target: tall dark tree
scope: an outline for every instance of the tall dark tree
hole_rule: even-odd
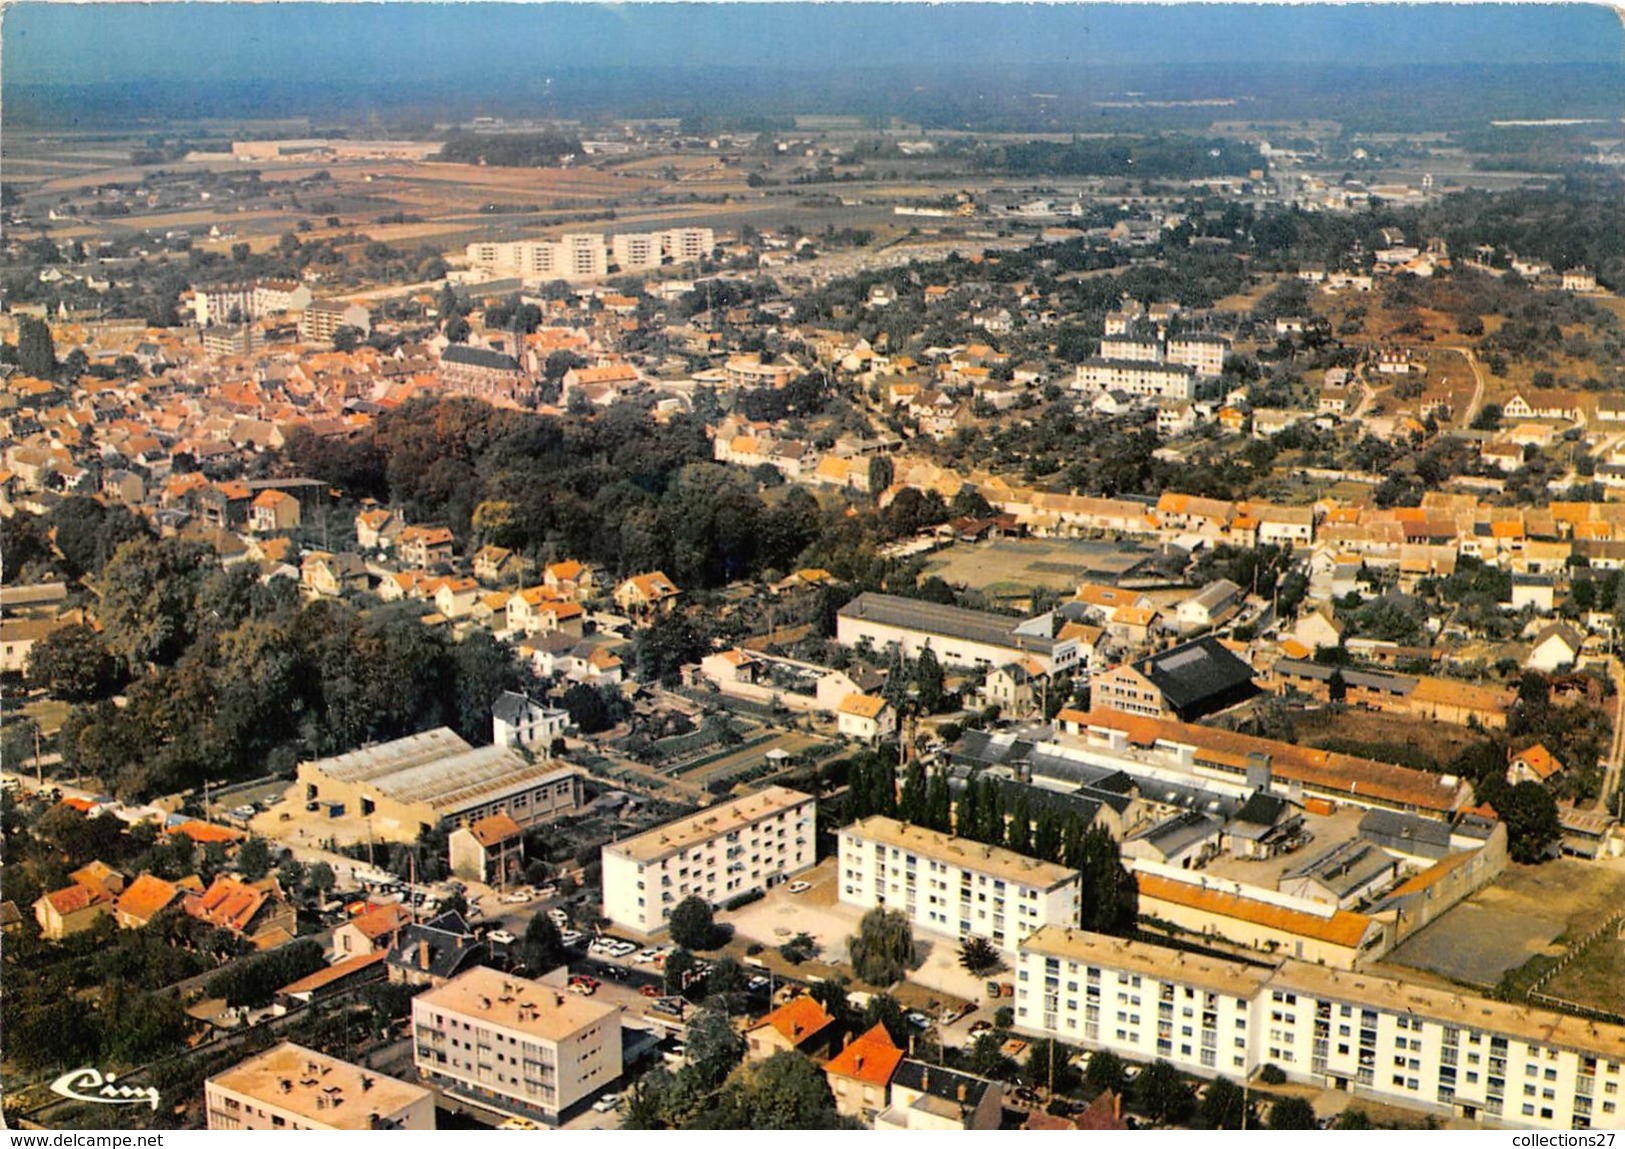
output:
[[[924,769],[919,759],[915,758],[905,770],[897,807],[897,816],[902,821],[918,825],[925,822],[926,779]]]
[[[914,674],[914,685],[919,708],[922,714],[935,714],[941,709],[944,695],[944,676],[941,666],[930,646],[926,645],[921,651],[915,663]]]
[[[922,824],[931,829],[945,833],[951,832],[952,826],[952,808],[951,793],[945,769],[939,768],[931,772],[926,788],[924,815],[921,820]]]
[[[1092,826],[1082,835],[1076,857],[1067,857],[1067,864],[1079,870],[1081,892],[1080,927],[1102,933],[1125,934],[1133,930],[1137,916],[1137,887],[1134,877],[1121,864],[1119,846],[1104,827]]]
[[[48,380],[54,377],[58,365],[53,338],[49,327],[43,320],[29,316],[21,316],[18,323],[17,363],[23,373],[35,378]]]

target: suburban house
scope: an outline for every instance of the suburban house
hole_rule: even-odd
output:
[[[748,1060],[763,1060],[781,1052],[800,1052],[809,1055],[819,1051],[836,1021],[811,994],[800,994],[766,1015],[743,1031],[746,1042],[746,1056]]]
[[[896,713],[883,697],[856,693],[848,696],[841,702],[837,714],[838,731],[842,735],[873,745],[892,735],[896,729]]]
[[[637,619],[645,620],[670,609],[680,594],[679,588],[662,572],[657,571],[646,574],[634,576],[623,581],[613,590],[613,601],[622,612]]]
[[[221,874],[204,892],[188,895],[183,906],[188,914],[228,932],[260,949],[267,949],[294,938],[297,933],[296,909],[284,898],[280,885],[274,876],[250,883],[232,875]]]
[[[523,558],[507,548],[487,544],[475,553],[472,564],[474,575],[480,582],[492,585],[498,585],[519,580],[529,565]]]
[[[509,814],[500,813],[485,817],[453,831],[449,839],[449,855],[452,871],[459,877],[501,888],[518,881],[524,864],[524,831]]]
[[[117,924],[122,929],[144,928],[159,914],[178,902],[185,894],[202,892],[202,884],[196,876],[190,876],[173,883],[149,874],[142,874],[135,878],[116,898],[113,909]]]
[[[905,1058],[892,1077],[889,1106],[875,1117],[875,1130],[922,1130],[945,1131],[998,1129],[1002,1118],[1003,1087],[998,1083],[938,1065]]]
[[[396,545],[403,562],[410,566],[425,569],[438,565],[450,564],[453,557],[454,537],[448,527],[413,526],[404,528],[398,535]]]
[[[1555,623],[1543,629],[1536,637],[1526,663],[1528,668],[1549,673],[1573,665],[1580,655],[1583,645],[1583,635],[1575,628],[1565,623]]]
[[[527,697],[511,691],[504,691],[492,705],[493,742],[498,745],[549,748],[556,737],[561,737],[569,722],[568,711],[543,707]]]
[[[298,499],[284,491],[269,489],[260,492],[250,504],[248,523],[250,531],[259,534],[268,534],[294,530],[301,524],[301,507]]]
[[[358,547],[363,550],[385,550],[392,549],[401,532],[407,528],[402,517],[388,509],[374,508],[358,513],[355,517],[355,528]]]
[[[395,944],[401,930],[412,922],[411,910],[397,902],[371,907],[335,929],[333,936],[333,953],[340,959],[388,952]]]
[[[904,1056],[904,1051],[894,1043],[884,1025],[878,1024],[851,1041],[824,1066],[824,1071],[839,1114],[869,1123],[888,1105],[892,1077]]]
[[[1505,779],[1511,786],[1527,780],[1543,784],[1564,769],[1563,763],[1540,743],[1512,755]]]

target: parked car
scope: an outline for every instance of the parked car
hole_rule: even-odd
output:
[[[645,985],[640,988],[639,993],[643,996],[650,998],[659,998],[664,995],[660,987],[653,985]]]
[[[511,945],[515,943],[516,939],[512,933],[504,929],[500,929],[492,931],[486,935],[488,941],[503,945]]]
[[[768,988],[770,984],[770,979],[764,976],[758,975],[750,979],[747,983],[747,991],[752,993],[759,992]]]
[[[805,881],[796,881],[791,883],[788,888],[791,894],[800,894],[812,888],[812,883]]]
[[[600,1113],[607,1113],[616,1109],[620,1101],[620,1095],[615,1093],[609,1093],[598,1099],[592,1106],[593,1111]]]
[[[917,1011],[911,1011],[905,1015],[908,1022],[921,1030],[929,1029],[931,1023],[930,1019],[924,1014]]]
[[[998,999],[1001,995],[1001,984],[993,979],[986,982],[986,995],[991,999]]]
[[[566,947],[573,947],[579,944],[583,940],[583,936],[579,931],[571,930],[566,930],[561,932],[560,937],[561,944]]]
[[[520,889],[502,895],[500,902],[507,904],[522,904],[532,900],[534,896],[529,890]]]
[[[969,1032],[972,1037],[976,1037],[983,1033],[987,1032],[993,1028],[991,1022],[983,1019],[974,1023],[970,1028]]]
[[[1013,1096],[1022,1103],[1028,1105],[1034,1105],[1038,1103],[1040,1099],[1039,1094],[1030,1088],[1026,1087],[1018,1087],[1013,1092]]]

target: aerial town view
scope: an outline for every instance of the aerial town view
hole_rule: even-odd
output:
[[[0,28],[0,1092],[7,1131],[404,1130],[1618,1130],[1625,1117],[1625,23],[1601,5],[8,4]]]

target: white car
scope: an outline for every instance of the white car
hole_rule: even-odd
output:
[[[638,948],[635,944],[628,942],[621,942],[611,947],[610,953],[619,959],[636,953]]]
[[[495,943],[505,945],[512,945],[516,940],[515,936],[510,932],[506,930],[495,930],[487,934],[488,940]]]
[[[791,883],[788,888],[791,894],[800,894],[812,888],[812,883],[805,881],[797,881]]]
[[[652,948],[646,948],[636,953],[634,960],[639,963],[652,963],[658,955],[658,951]]]
[[[579,931],[571,930],[561,931],[560,941],[563,946],[572,947],[580,943],[583,937]]]
[[[525,890],[516,890],[503,895],[500,900],[506,904],[521,904],[533,900],[533,894]]]
[[[599,1113],[609,1113],[618,1107],[620,1100],[619,1094],[611,1093],[603,1096],[593,1103],[592,1110]]]

